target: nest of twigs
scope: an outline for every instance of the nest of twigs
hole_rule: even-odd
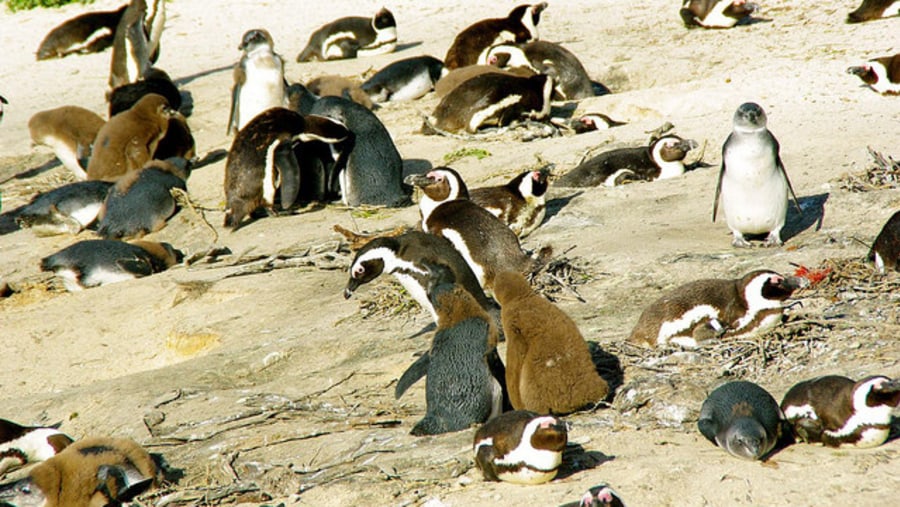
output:
[[[842,189],[848,190],[852,192],[864,192],[876,190],[897,188],[900,187],[900,161],[893,160],[890,156],[886,157],[869,146],[868,151],[875,163],[861,173],[851,174],[847,174],[839,180]]]
[[[533,274],[531,282],[534,290],[553,302],[561,300],[576,300],[582,303],[586,302],[577,291],[577,287],[590,281],[594,278],[585,267],[579,264],[578,260],[562,256],[553,259],[546,263],[540,270]]]

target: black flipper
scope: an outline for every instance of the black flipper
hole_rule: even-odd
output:
[[[428,367],[430,363],[430,353],[426,352],[421,356],[411,365],[407,369],[402,375],[395,388],[395,399],[399,399],[404,394],[407,389],[427,374]]]

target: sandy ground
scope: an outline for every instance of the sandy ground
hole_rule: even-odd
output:
[[[561,173],[598,148],[645,143],[647,132],[670,120],[680,134],[704,145],[703,166],[678,179],[579,192],[553,192],[548,219],[523,243],[528,249],[548,245],[567,259],[583,302],[558,289],[557,304],[576,319],[586,339],[614,355],[625,374],[612,407],[570,416],[572,443],[560,479],[534,488],[482,482],[470,455],[472,431],[419,439],[407,433],[425,411],[424,382],[394,401],[393,382],[430,341],[428,313],[410,306],[390,279],[362,288],[349,302],[341,297],[350,255],[331,226],[373,231],[416,222],[417,208],[361,212],[334,206],[261,220],[233,233],[222,230],[224,160],[197,170],[188,182],[190,195],[213,228],[186,209],[154,236],[192,254],[215,246],[228,247],[233,254],[136,281],[68,295],[38,270],[38,259],[91,234],[45,237],[6,228],[0,236],[0,276],[20,292],[0,302],[0,416],[31,424],[58,422],[71,436],[123,435],[138,440],[183,472],[179,482],[148,498],[145,504],[421,505],[552,505],[576,499],[588,486],[608,481],[630,505],[886,505],[897,497],[898,441],[870,450],[836,450],[804,445],[789,446],[765,464],[737,460],[703,440],[694,425],[705,393],[727,378],[758,381],[779,399],[792,384],[819,374],[900,376],[897,277],[873,277],[868,266],[848,271],[822,288],[800,292],[784,329],[758,339],[707,347],[693,353],[637,351],[622,344],[645,304],[676,285],[701,277],[734,277],[763,266],[788,274],[795,266],[861,259],[881,226],[900,204],[898,190],[846,191],[838,179],[873,166],[866,147],[897,157],[900,99],[876,95],[843,70],[867,59],[897,53],[898,18],[859,25],[842,23],[853,1],[763,1],[759,22],[725,31],[685,30],[673,1],[552,1],[540,24],[543,38],[561,43],[580,57],[589,73],[615,92],[576,105],[629,123],[614,130],[520,142],[514,133],[480,142],[419,135],[420,117],[438,103],[432,94],[417,102],[387,105],[379,111],[411,173],[442,164],[444,155],[466,147],[487,150],[491,156],[453,161],[472,187],[499,183],[543,159]],[[516,2],[396,0],[387,4],[398,20],[401,49],[395,54],[351,61],[294,64],[312,29],[340,16],[369,14],[382,5],[366,1],[314,2],[209,2],[171,1],[159,63],[194,100],[190,122],[201,154],[230,147],[225,133],[236,47],[244,30],[263,26],[272,33],[290,81],[307,81],[323,73],[356,76],[400,58],[428,53],[441,58],[458,30],[481,18],[503,16]],[[36,63],[32,55],[48,30],[85,9],[73,4],[63,9],[0,14],[0,93],[10,101],[0,129],[0,184],[5,212],[25,203],[33,195],[71,179],[47,149],[31,147],[26,123],[34,112],[71,103],[103,113],[110,52]],[[752,99],[765,108],[805,214],[790,214],[784,248],[734,250],[725,223],[709,221],[721,148],[737,105]],[[264,272],[258,268],[275,253],[294,259]],[[89,9],[111,8],[119,2],[101,0]]]

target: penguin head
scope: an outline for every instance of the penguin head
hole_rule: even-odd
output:
[[[867,65],[857,66],[853,66],[846,69],[847,74],[857,75],[864,83],[871,85],[878,83],[878,76],[871,65]]]
[[[698,147],[698,143],[690,139],[683,139],[676,135],[665,135],[652,142],[650,146],[653,159],[659,163],[678,161],[683,160],[689,151]]]
[[[0,506],[19,507],[41,507],[47,504],[47,498],[43,491],[38,487],[30,477],[28,477],[0,487]]]
[[[525,199],[532,198],[539,198],[545,195],[548,188],[549,166],[536,171],[527,171],[519,175],[512,180],[509,185]]]
[[[129,111],[136,111],[140,114],[145,115],[150,115],[164,118],[167,120],[178,113],[170,107],[168,100],[163,96],[155,93],[151,93],[142,97],[139,101],[135,103]]]
[[[600,484],[589,489],[583,496],[578,507],[624,507],[624,504],[616,492],[606,484]]]
[[[766,127],[767,121],[767,117],[765,111],[757,104],[753,102],[748,102],[741,105],[736,111],[733,118],[734,128],[737,131],[755,131]]]
[[[535,449],[562,452],[567,443],[567,437],[568,425],[564,422],[552,416],[543,416],[532,420],[526,425],[525,434],[526,436],[530,434],[530,444]]]
[[[758,421],[750,417],[740,417],[729,424],[723,434],[717,435],[716,439],[720,445],[733,455],[739,457],[750,460],[755,460],[760,458],[770,450],[766,430]]]
[[[349,299],[357,288],[362,285],[370,282],[382,274],[387,263],[395,264],[399,244],[394,238],[386,237],[379,237],[370,241],[358,251],[349,269],[350,277],[344,291],[344,299]]]
[[[892,380],[884,376],[871,376],[857,382],[854,388],[854,394],[853,399],[854,409],[858,411],[866,408],[870,408],[886,406],[891,408],[900,406],[900,379],[896,379]]]
[[[243,34],[241,42],[237,49],[246,52],[250,52],[261,46],[267,46],[268,48],[273,49],[274,45],[273,39],[267,30],[259,28],[249,30]]]
[[[739,283],[748,306],[752,310],[777,307],[785,300],[792,295],[795,290],[806,287],[809,281],[802,277],[786,277],[775,272],[767,270],[758,270],[749,273],[740,279]]]
[[[377,30],[381,30],[387,28],[396,26],[396,22],[394,17],[392,13],[384,7],[378,11],[373,18],[372,26]]]
[[[468,191],[466,186],[458,172],[451,168],[447,167],[439,167],[425,174],[411,175],[404,179],[405,183],[421,188],[424,194],[433,201],[439,203],[457,199],[469,199]]]
[[[505,43],[493,46],[487,50],[479,60],[479,64],[492,66],[500,68],[517,67],[523,67],[531,70],[537,72],[530,62],[523,49],[513,44]]]

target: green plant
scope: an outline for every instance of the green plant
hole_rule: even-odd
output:
[[[486,150],[478,148],[462,148],[446,154],[442,157],[446,165],[466,157],[475,157],[479,160],[492,155]]]
[[[39,7],[60,7],[68,4],[77,2],[83,4],[93,3],[93,0],[5,0],[5,2],[11,11],[29,10]]]

